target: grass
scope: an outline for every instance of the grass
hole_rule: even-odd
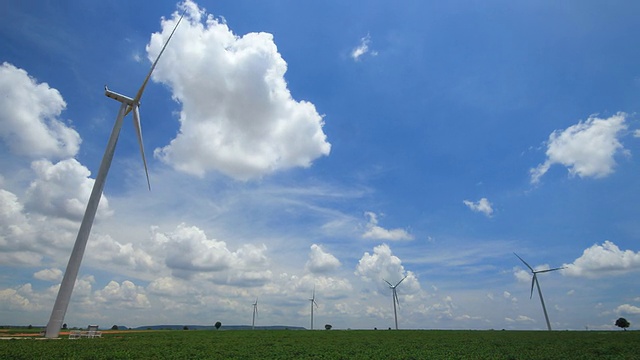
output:
[[[413,330],[390,331],[386,330],[314,331],[155,331],[104,333],[103,338],[71,340],[65,338],[54,340],[23,339],[0,341],[0,359],[253,359],[640,359],[640,332],[632,331],[602,332],[544,331],[459,331]]]

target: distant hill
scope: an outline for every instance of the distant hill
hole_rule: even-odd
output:
[[[145,326],[141,326],[131,329],[136,330],[183,330],[185,326],[190,330],[216,330],[214,325],[147,325]],[[274,326],[256,326],[254,330],[307,330],[303,327],[293,326],[276,325]],[[219,329],[221,331],[226,330],[250,330],[253,328],[248,325],[224,325]]]

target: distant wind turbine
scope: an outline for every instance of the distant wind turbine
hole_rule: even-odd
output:
[[[133,120],[139,144],[149,190],[150,184],[141,131],[139,109],[141,96],[161,56],[182,19],[187,9],[185,9],[148,73],[135,97],[131,98],[114,92],[105,87],[105,95],[110,98],[119,101],[121,105],[101,162],[77,237],[64,274],[50,318],[46,328],[45,337],[50,338],[57,338],[67,310],[91,229],[103,190],[108,172],[113,158],[121,127],[125,116],[133,111]]]
[[[257,297],[255,301],[253,304],[253,310],[252,327],[252,331],[255,327],[255,319],[257,315],[258,311],[257,304],[258,306],[258,299]]]
[[[537,277],[537,273],[542,273],[554,271],[564,269],[564,267],[555,268],[551,269],[541,270],[536,271],[525,261],[521,257],[514,253],[530,270],[533,274],[532,278],[530,298],[532,298],[534,284],[536,285],[542,306],[547,326],[548,330],[552,331],[546,308],[540,287]]]
[[[313,330],[314,311],[314,305],[315,305],[317,309],[318,305],[315,300],[315,286],[313,290],[312,296],[309,300],[311,304],[311,324],[310,329]]]
[[[404,278],[394,285],[393,285],[386,280],[383,279],[389,286],[392,290],[392,299],[394,311],[395,325],[396,330],[398,330],[398,323],[397,314],[396,303],[399,307],[399,302],[396,289],[398,285],[403,282],[406,278],[407,276],[404,277]]]

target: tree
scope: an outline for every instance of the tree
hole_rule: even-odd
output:
[[[186,326],[183,326],[183,330],[189,330],[188,326],[184,325]]]
[[[61,328],[66,330],[68,328],[66,323],[65,323],[61,326],[63,327]]]
[[[220,321],[217,321],[214,326],[215,326],[215,327],[218,331],[221,326],[222,325]]]
[[[119,329],[117,325],[113,325],[111,329],[112,330],[118,330]]]
[[[330,330],[332,327],[332,325],[328,324],[326,324],[325,327],[326,330]]]
[[[617,319],[615,323],[616,326],[621,328],[626,331],[626,328],[630,327],[630,323],[626,319],[621,317],[622,318]]]

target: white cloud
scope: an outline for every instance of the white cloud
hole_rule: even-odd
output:
[[[144,288],[137,286],[132,281],[124,280],[121,285],[115,281],[110,281],[103,289],[95,291],[95,300],[103,304],[108,308],[116,308],[141,309],[150,307],[150,303],[145,293]]]
[[[508,317],[504,319],[508,322],[521,322],[519,323],[525,322],[529,323],[530,322],[535,322],[535,320],[529,317],[523,315],[519,315],[514,319]]]
[[[306,270],[313,273],[324,273],[329,272],[335,270],[341,266],[340,261],[333,255],[324,251],[319,245],[313,244],[310,248],[309,259],[306,264],[305,267]]]
[[[0,189],[0,263],[7,265],[23,265],[38,266],[43,259],[43,255],[50,247],[38,245],[38,240],[50,240],[54,238],[58,240],[62,240],[66,239],[66,232],[58,227],[56,221],[34,221],[31,216],[25,214],[23,206],[16,195],[4,189]]]
[[[36,175],[36,179],[31,184],[26,194],[26,207],[30,210],[49,216],[65,218],[76,221],[81,220],[93,187],[94,179],[90,178],[90,171],[75,159],[67,159],[54,164],[47,160],[40,160],[32,162],[32,168]],[[111,216],[113,212],[109,207],[109,203],[106,197],[102,195],[96,216],[98,218]]]
[[[62,280],[63,274],[62,270],[61,270],[57,268],[52,268],[48,269],[44,269],[37,272],[33,275],[36,279],[45,281],[58,282]]]
[[[31,294],[33,293],[31,284],[25,284],[15,289],[10,288],[0,290],[0,310],[6,311],[10,310],[29,311],[38,310],[39,306],[30,301]]]
[[[619,314],[640,315],[640,307],[635,306],[627,304],[625,304],[618,306],[615,310],[616,313]]]
[[[402,282],[403,293],[414,293],[420,290],[420,285],[414,273],[410,271],[405,271],[401,261],[398,257],[392,254],[391,250],[387,244],[382,244],[375,247],[372,254],[366,251],[357,264],[355,274],[359,276],[364,280],[376,284],[379,291],[388,291],[388,286],[384,281],[388,281],[393,284],[398,283],[404,276],[408,277]]]
[[[582,256],[578,258],[571,264],[565,264],[566,269],[562,270],[567,275],[592,278],[606,276],[623,274],[634,271],[640,270],[640,252],[634,252],[630,250],[621,251],[612,241],[606,241],[601,245],[596,244],[584,250]]]
[[[241,36],[235,35],[224,21],[205,14],[195,3],[188,1],[184,4],[189,10],[154,72],[153,79],[168,85],[171,89],[175,100],[182,104],[179,134],[166,146],[155,150],[155,156],[179,170],[199,176],[211,171],[218,171],[236,179],[246,180],[293,167],[309,167],[316,158],[330,153],[330,146],[322,129],[324,122],[311,102],[294,100],[283,77],[288,66],[278,51],[272,35],[267,33],[251,33]],[[162,22],[163,31],[152,35],[147,51],[150,59],[154,60],[177,21],[178,13],[174,13],[173,17]]]
[[[463,203],[470,209],[475,212],[478,212],[483,214],[488,217],[492,217],[491,216],[493,212],[492,204],[489,202],[487,198],[481,198],[478,202],[474,203],[474,202],[468,200],[464,200]]]
[[[155,294],[172,297],[173,296],[179,296],[188,293],[188,286],[180,279],[172,277],[167,276],[154,279],[147,287],[148,292]]]
[[[25,71],[5,62],[0,67],[0,122],[0,137],[15,154],[33,157],[62,158],[74,156],[78,151],[81,140],[79,134],[73,129],[63,123],[58,117],[67,105],[58,91],[50,87],[47,83],[38,83]]]
[[[17,237],[21,237],[30,231],[30,227],[27,219],[23,212],[23,206],[19,201],[17,196],[11,192],[0,188],[0,247],[6,246]]]
[[[518,282],[530,282],[531,280],[531,274],[527,271],[519,267],[514,267],[513,269],[514,275]]]
[[[163,247],[162,253],[166,256],[165,263],[174,276],[181,278],[189,278],[195,275],[203,276],[212,281],[219,284],[230,284],[240,286],[262,286],[272,278],[272,272],[268,269],[269,263],[266,253],[266,245],[259,246],[248,244],[243,245],[235,252],[228,249],[226,242],[213,239],[208,239],[204,231],[195,226],[188,226],[184,224],[179,224],[173,233],[160,233],[154,234],[157,243],[162,243]]]
[[[134,246],[132,242],[122,243],[113,239],[110,235],[96,233],[92,235],[91,240],[88,244],[89,251],[87,255],[95,262],[101,262],[110,266],[115,266],[122,267],[140,272],[157,270],[161,267],[154,256],[138,246]],[[148,249],[152,251],[155,249]]]
[[[373,51],[370,51],[370,50],[369,46],[371,42],[371,38],[369,34],[366,34],[368,35],[360,39],[360,43],[357,47],[352,50],[351,55],[351,56],[354,60],[355,61],[359,61],[362,56],[368,53],[369,53],[373,56],[377,56],[377,52]]]
[[[174,233],[168,234],[167,252],[166,265],[170,268],[175,270],[194,271],[219,271],[228,269],[234,261],[232,253],[228,250],[225,242],[207,238],[205,232],[195,226],[188,226],[184,224],[180,224]]]
[[[592,116],[585,121],[572,126],[562,131],[557,130],[551,133],[547,142],[546,161],[530,171],[532,184],[538,183],[540,179],[549,169],[554,164],[560,164],[566,166],[571,176],[590,177],[604,177],[612,173],[616,163],[613,156],[624,148],[618,138],[621,132],[628,128],[625,123],[626,113],[618,113],[606,119],[602,119]]]
[[[638,130],[635,130],[633,134],[634,134],[634,137],[640,137],[640,129],[636,129]]]
[[[378,226],[378,222],[377,215],[372,212],[365,212],[365,215],[369,218],[369,222],[366,226],[366,230],[362,237],[367,239],[382,240],[396,241],[407,240],[413,240],[413,235],[409,234],[406,230],[397,228],[389,230]]]

